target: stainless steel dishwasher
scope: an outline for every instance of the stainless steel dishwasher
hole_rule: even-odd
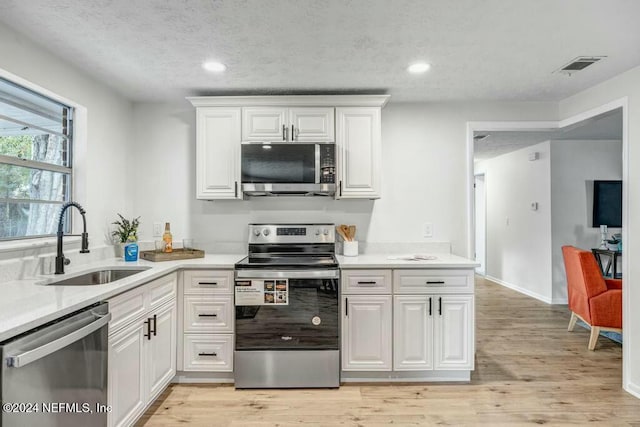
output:
[[[2,405],[0,427],[29,426],[63,427],[78,426],[107,426],[107,401],[108,323],[111,317],[107,303],[99,303],[25,333],[0,344],[0,354],[2,358],[0,398]]]

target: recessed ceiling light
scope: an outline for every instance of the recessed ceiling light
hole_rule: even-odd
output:
[[[205,70],[212,72],[222,72],[226,70],[226,66],[223,64],[219,62],[213,61],[207,61],[202,65]]]
[[[423,62],[419,62],[417,63],[412,64],[406,69],[411,73],[417,74],[419,73],[423,73],[429,70],[430,68],[430,64]]]

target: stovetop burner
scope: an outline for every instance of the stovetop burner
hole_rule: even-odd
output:
[[[236,264],[236,268],[297,268],[301,267],[305,268],[309,267],[316,268],[336,268],[338,265],[336,257],[332,254],[322,255],[292,254],[282,255],[275,255],[260,254],[247,256]]]
[[[338,264],[335,254],[335,226],[331,224],[249,224],[249,255],[234,265],[238,269],[311,269],[337,268]]]

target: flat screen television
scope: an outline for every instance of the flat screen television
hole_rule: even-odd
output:
[[[593,203],[593,227],[599,227],[606,224],[609,227],[622,227],[622,181],[616,180],[594,180]]]

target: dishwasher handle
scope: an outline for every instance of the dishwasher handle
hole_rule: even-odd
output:
[[[110,312],[103,315],[94,313],[96,320],[68,334],[38,347],[6,358],[6,363],[8,367],[17,368],[25,366],[51,354],[87,336],[108,324],[112,316]]]

